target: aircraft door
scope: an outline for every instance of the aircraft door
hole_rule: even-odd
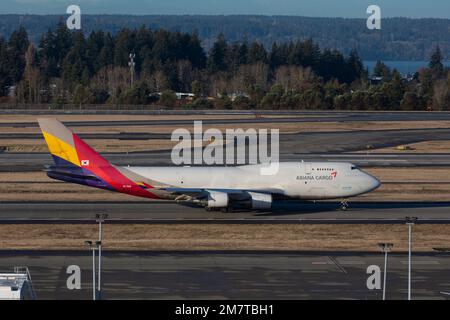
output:
[[[306,173],[307,175],[311,174],[311,162],[304,162],[305,171],[305,175]]]

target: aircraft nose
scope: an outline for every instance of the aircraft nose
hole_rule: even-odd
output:
[[[368,189],[370,190],[374,190],[380,187],[381,183],[378,179],[370,175],[369,174],[367,178],[368,184]]]

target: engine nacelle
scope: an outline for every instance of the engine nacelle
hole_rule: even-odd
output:
[[[224,208],[228,207],[229,201],[229,197],[227,193],[215,191],[208,191],[207,204],[206,204],[208,208]]]
[[[248,193],[251,197],[251,209],[256,210],[261,210],[270,209],[272,205],[272,195],[270,194],[257,193],[253,192],[248,192]]]

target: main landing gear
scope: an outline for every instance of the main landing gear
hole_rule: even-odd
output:
[[[348,199],[345,199],[341,201],[341,205],[340,209],[343,211],[346,211],[347,210],[349,206],[347,200]]]

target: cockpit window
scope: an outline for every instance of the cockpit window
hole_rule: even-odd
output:
[[[359,170],[359,167],[355,166],[353,166],[352,165],[351,170]]]

